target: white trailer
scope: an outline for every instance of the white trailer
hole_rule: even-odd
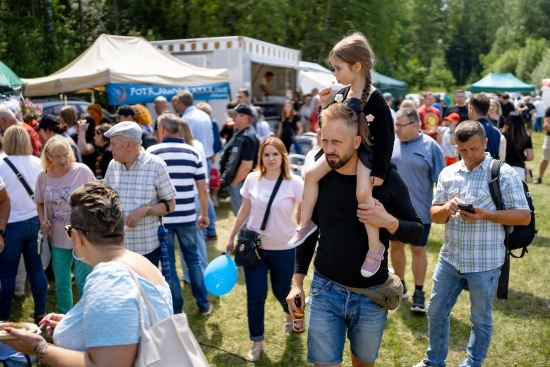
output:
[[[209,101],[214,110],[214,116],[221,126],[225,120],[226,106],[230,99],[234,101],[237,90],[241,88],[247,89],[252,95],[254,104],[262,106],[267,119],[275,119],[284,100],[292,97],[293,91],[297,90],[297,76],[301,55],[299,51],[262,41],[242,36],[231,36],[227,37],[219,37],[155,41],[151,43],[160,49],[192,65],[211,68],[229,68],[229,78],[231,94],[231,98],[227,100],[215,100]],[[264,97],[257,92],[260,83],[267,71],[274,73],[274,77],[268,86],[274,96]]]

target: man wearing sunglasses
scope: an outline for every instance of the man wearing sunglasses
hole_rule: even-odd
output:
[[[412,203],[422,219],[424,226],[423,235],[418,243],[409,243],[412,257],[412,269],[415,286],[411,311],[425,313],[425,295],[423,289],[424,282],[427,270],[427,262],[426,247],[431,225],[430,213],[433,197],[433,187],[436,182],[441,171],[445,166],[445,162],[443,152],[435,140],[418,130],[420,120],[416,110],[411,108],[402,108],[396,114],[395,132],[396,136],[393,150],[392,159],[408,186]],[[404,287],[404,300],[408,295],[404,280],[406,264],[405,244],[390,235],[390,254],[395,274],[401,279]]]

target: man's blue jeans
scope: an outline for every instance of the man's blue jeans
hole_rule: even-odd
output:
[[[196,239],[195,243],[197,248],[201,266],[203,271],[203,273],[208,265],[206,243],[204,233],[199,228],[197,223],[195,226],[197,232]],[[190,278],[189,271],[181,250],[179,252],[185,281],[189,281]],[[200,212],[200,205],[198,195],[195,195],[195,206],[197,215],[197,219]]]
[[[189,278],[187,278],[191,286],[192,293],[197,303],[199,310],[204,311],[208,309],[210,305],[204,281],[204,272],[200,262],[197,246],[197,240],[203,235],[197,236],[198,232],[196,222],[189,226],[180,226],[173,228],[168,228],[167,241],[168,239],[168,249],[171,272],[170,275],[170,289],[172,294],[173,304],[173,310],[175,314],[182,312],[184,302],[182,292],[180,281],[176,271],[175,250],[175,244],[174,239],[177,235],[179,246],[185,262],[189,271]]]
[[[283,308],[284,312],[288,313],[288,306],[286,302],[286,297],[290,291],[294,267],[295,249],[287,249],[283,250],[260,250],[261,259],[256,267],[251,268],[243,267],[245,278],[247,294],[247,304],[248,324],[251,341],[262,341],[264,338],[264,324],[265,302],[267,297],[268,285],[268,272],[270,273],[270,277],[273,293]]]
[[[497,287],[500,274],[500,268],[474,273],[460,273],[456,268],[440,258],[436,267],[433,278],[433,288],[428,307],[429,333],[429,346],[427,352],[427,358],[424,362],[429,366],[446,367],[446,359],[448,352],[450,329],[450,314],[460,294],[466,285],[468,285],[471,305],[470,312],[470,319],[472,326],[469,342],[466,350],[468,357],[461,363],[459,367],[480,367],[487,354],[492,335],[492,300]]]
[[[231,202],[232,210],[235,216],[236,216],[242,204],[242,200],[243,200],[241,193],[240,195],[240,190],[242,187],[244,183],[244,181],[240,183],[233,187],[231,186],[227,186],[226,189],[229,194],[231,198]]]
[[[0,320],[8,320],[10,315],[11,307],[15,289],[15,280],[18,267],[22,253],[23,255],[26,270],[30,281],[34,302],[34,308],[35,315],[43,315],[46,311],[46,303],[48,282],[42,264],[40,256],[37,252],[37,235],[40,225],[38,216],[21,222],[9,223],[6,228],[7,235],[4,241],[5,247],[2,253],[0,253],[0,282],[2,293],[0,297]]]

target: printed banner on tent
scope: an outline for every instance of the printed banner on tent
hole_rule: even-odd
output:
[[[192,93],[195,101],[213,100],[220,99],[227,99],[230,94],[229,83],[222,83],[200,86],[189,87],[183,86],[157,86],[142,84],[109,83],[106,88],[108,99],[110,105],[117,105],[143,103],[153,102],[158,96],[165,96],[169,101],[171,97],[181,91],[188,91]]]

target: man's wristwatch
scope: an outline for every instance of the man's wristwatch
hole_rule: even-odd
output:
[[[0,230],[0,235],[4,238],[6,237],[7,233],[8,232],[4,229],[5,230]]]
[[[153,210],[151,206],[149,205],[146,206],[147,210],[147,215],[149,216],[153,214]]]

